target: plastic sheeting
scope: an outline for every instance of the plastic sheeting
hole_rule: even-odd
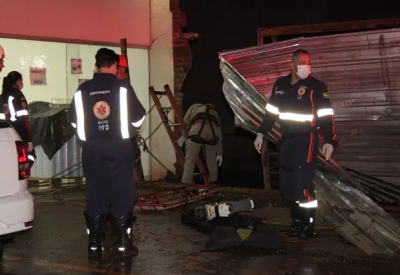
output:
[[[47,156],[41,146],[35,147],[37,158],[34,164],[31,169],[31,177],[34,178],[46,179],[55,178],[59,179],[62,178],[79,178],[84,176],[82,167],[81,163],[82,159],[82,150],[81,146],[77,144],[78,139],[75,134],[71,139],[60,148],[54,155],[51,160]]]
[[[51,160],[58,150],[74,136],[75,132],[69,120],[68,113],[69,105],[59,105],[38,101],[30,104],[28,108],[29,114],[29,121],[33,138],[34,147],[41,146],[46,156]]]
[[[320,156],[318,162],[318,167],[314,180],[317,194],[320,205],[318,215],[331,225],[339,234],[369,255],[377,254],[391,256],[400,249],[400,224],[395,220],[367,196],[358,190],[359,183],[332,159],[328,163]],[[220,67],[224,80],[223,91],[227,101],[235,114],[235,125],[254,133],[262,122],[267,102],[260,94],[220,55]],[[278,121],[267,138],[275,143],[280,137]]]
[[[31,177],[44,179],[55,178],[68,178],[83,177],[83,172],[80,164],[81,160],[81,147],[75,134],[75,130],[71,125],[68,114],[69,105],[61,105],[38,101],[29,104],[29,110],[30,114],[29,119],[34,144],[37,158],[31,170]]]

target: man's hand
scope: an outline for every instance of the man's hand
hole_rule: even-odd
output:
[[[324,157],[325,156],[327,162],[331,157],[334,149],[333,145],[329,144],[330,143],[325,143],[323,146],[322,150],[323,152]]]
[[[28,142],[28,151],[31,152],[32,152],[34,147],[33,148],[33,143],[32,142]]]
[[[178,141],[178,143],[179,147],[183,147],[184,143],[185,143],[186,139],[185,135],[182,135]]]
[[[261,155],[261,150],[263,142],[263,135],[259,133],[258,132],[257,137],[254,143],[255,148]]]
[[[218,155],[217,154],[216,159],[218,166],[221,166],[223,161],[222,155]]]

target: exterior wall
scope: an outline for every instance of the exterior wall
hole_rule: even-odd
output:
[[[129,45],[136,47],[148,47],[150,43],[150,0],[136,0],[132,1],[124,0],[70,0],[66,1],[60,0],[2,0],[0,8],[0,37],[19,38],[47,41],[59,41],[66,42],[70,41],[91,42],[97,42],[102,45],[112,43],[119,43],[120,38],[126,38]]]
[[[172,15],[170,11],[170,4],[169,0],[151,0],[151,43],[149,51],[150,59],[150,85],[154,87],[157,91],[162,91],[165,84],[168,84],[174,91],[174,72],[173,55],[172,24]],[[156,128],[160,125],[161,119],[155,107],[150,114],[150,132],[156,131],[150,140],[150,150],[170,171],[175,172],[175,169],[173,165],[176,161],[175,152],[163,124],[156,130]],[[152,180],[157,180],[166,175],[166,170],[153,158],[151,158],[152,176]],[[162,97],[161,102],[162,106],[170,106],[166,97]],[[173,121],[173,115],[171,111],[169,118]],[[150,98],[150,107],[155,103]]]
[[[15,39],[0,39],[0,43],[6,52],[5,67],[0,75],[0,79],[7,75],[11,71],[18,71],[22,74],[24,81],[24,85],[23,92],[29,103],[36,101],[43,101],[60,104],[66,104],[71,102],[73,95],[77,89],[79,79],[92,79],[96,52],[103,46],[97,45],[89,45],[36,41],[31,41]],[[70,142],[62,148],[50,162],[47,157],[40,148],[36,148],[38,157],[37,163],[33,166],[32,176],[48,178],[59,172],[64,170],[69,165],[75,164],[80,161],[80,151],[76,144]],[[145,108],[149,110],[149,96],[148,92],[149,80],[149,70],[148,49],[138,49],[128,48],[128,58],[130,66],[130,73],[131,83],[134,88],[139,99]],[[31,85],[30,80],[30,67],[47,68],[47,85]],[[142,154],[142,163],[145,179],[149,179],[151,174],[150,161],[150,155],[144,151]],[[71,74],[71,58],[78,58],[82,59],[82,74]],[[149,136],[149,119],[146,119],[143,124],[140,130],[141,135],[145,137]],[[107,47],[119,53],[120,49],[116,47]],[[78,171],[71,176],[78,176],[80,172]]]
[[[190,47],[188,41],[182,38],[182,32],[181,28],[186,27],[186,16],[184,12],[179,8],[179,0],[170,0],[170,8],[173,15],[173,44],[174,66],[174,85],[175,97],[178,105],[181,106],[183,97],[182,89],[184,80],[186,77],[191,67],[191,52]]]

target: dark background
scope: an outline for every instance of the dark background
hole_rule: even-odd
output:
[[[273,27],[336,22],[342,21],[361,20],[396,17],[400,17],[399,0],[383,0],[371,2],[354,0],[342,1],[297,1],[227,0],[180,0],[180,8],[186,13],[187,27],[182,31],[198,33],[202,36],[196,41],[190,42],[192,53],[192,67],[183,84],[183,113],[194,103],[211,103],[215,105],[222,122],[224,156],[224,162],[220,171],[219,184],[223,185],[259,188],[263,187],[262,167],[259,155],[252,146],[256,135],[234,127],[234,115],[225,99],[222,90],[223,81],[219,67],[218,53],[227,50],[238,49],[257,45],[257,27]]]

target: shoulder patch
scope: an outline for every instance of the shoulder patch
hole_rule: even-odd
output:
[[[326,92],[322,94],[324,98],[329,98],[329,94]]]

